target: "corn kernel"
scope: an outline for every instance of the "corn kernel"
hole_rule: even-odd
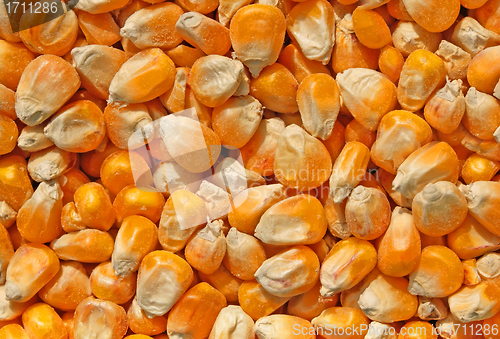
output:
[[[17,119],[17,116],[15,110],[15,92],[7,87],[0,83],[0,114],[5,116],[13,120]]]
[[[0,337],[7,339],[28,339],[30,338],[24,329],[20,325],[16,324],[9,324],[5,326],[0,328]]]
[[[231,228],[226,238],[226,254],[223,260],[225,267],[235,276],[243,280],[250,280],[254,279],[254,275],[259,268],[263,264],[266,259],[266,255],[263,247],[259,240],[250,235],[240,232],[235,228]]]
[[[240,286],[243,282],[242,280],[236,277],[227,269],[223,263],[222,263],[214,273],[207,275],[202,272],[199,272],[199,276],[200,280],[208,283],[214,287],[222,293],[225,297],[228,303],[238,303],[238,291]]]
[[[279,57],[278,62],[287,68],[291,72],[298,82],[299,84],[308,76],[312,74],[321,73],[330,75],[331,73],[329,69],[318,61],[313,60],[309,60],[295,44],[291,43],[282,50]]]
[[[12,91],[16,91],[23,71],[34,58],[34,54],[27,48],[23,44],[1,40],[0,43],[0,83]]]
[[[111,262],[104,262],[97,266],[92,272],[90,276],[90,282],[93,294],[98,298],[102,300],[107,300],[119,304],[127,303],[133,296],[136,288],[136,273],[131,273],[126,276],[119,276],[115,275]]]
[[[99,263],[110,259],[113,249],[113,239],[109,233],[95,229],[86,229],[79,231],[66,234],[51,242],[51,247],[61,260],[74,260],[87,263]]]
[[[75,165],[77,158],[75,153],[71,153],[60,149],[55,146],[51,147],[31,154],[27,168],[30,175],[36,182],[48,181],[54,179],[56,179],[69,170]]]
[[[467,79],[470,86],[476,88],[476,90],[487,94],[492,94],[500,76],[500,70],[497,66],[496,60],[500,57],[500,46],[487,48],[475,56],[470,63],[467,72]]]
[[[145,313],[140,307],[135,298],[134,298],[127,312],[127,318],[129,327],[131,331],[135,333],[139,333],[143,335],[153,335],[165,332],[167,324],[167,319],[162,316],[158,316],[151,318],[147,317]]]
[[[360,7],[353,12],[352,18],[353,26],[356,36],[362,44],[369,48],[376,49],[384,47],[386,45],[391,43],[391,33],[387,25],[382,16],[375,11]]]
[[[479,181],[469,185],[460,187],[460,189],[464,194],[467,200],[469,209],[469,213],[491,232],[499,236],[500,234],[499,224],[497,220],[497,215],[495,206],[498,204],[497,200],[498,200],[500,189],[500,183],[496,182]]]
[[[270,315],[287,302],[290,298],[277,297],[268,292],[258,283],[254,281],[248,281],[242,283],[239,289],[238,298],[239,303],[243,311],[250,316],[253,320],[257,320],[263,317]]]
[[[447,71],[448,77],[451,79],[466,79],[467,75],[467,70],[471,60],[471,55],[459,47],[451,43],[446,40],[442,40],[439,46],[439,49],[434,53],[438,56],[444,61]]]
[[[287,339],[295,338],[300,339],[306,339],[315,338],[315,335],[311,336],[309,332],[312,327],[311,323],[304,319],[290,315],[280,314],[275,314],[261,318],[255,322],[255,333],[258,339],[276,339],[280,338]],[[299,328],[300,330],[299,334],[296,333]]]
[[[39,303],[29,307],[23,314],[22,319],[24,328],[29,337],[34,339],[51,338],[63,339],[67,338],[67,331],[61,318],[51,306],[43,303]]]
[[[141,215],[146,217],[155,223],[159,221],[161,216],[161,212],[165,203],[165,200],[162,194],[158,192],[150,192],[140,189],[134,185],[130,185],[123,188],[116,197],[113,203],[113,207],[116,214],[116,222],[119,227],[125,218],[132,215]]]
[[[184,45],[179,45],[171,50],[166,51],[166,53],[174,62],[176,66],[181,67],[192,67],[195,61],[206,55],[201,50],[191,47]]]
[[[205,274],[212,274],[219,268],[224,258],[226,251],[226,241],[222,229],[224,223],[220,220],[216,220],[208,223],[206,227],[197,233],[188,243],[185,249],[185,255],[188,262],[192,267]]]
[[[448,309],[444,303],[443,299],[437,298],[433,298],[419,297],[419,304],[417,313],[419,318],[423,320],[441,320],[447,317],[448,313]]]
[[[402,21],[396,24],[392,37],[394,46],[404,57],[408,57],[413,52],[417,50],[427,50],[431,52],[436,52],[442,39],[442,33],[433,33],[426,30],[418,24],[414,22],[408,22]]]
[[[451,314],[458,320],[462,322],[468,322],[482,320],[489,318],[496,314],[500,309],[500,288],[493,281],[485,280],[474,286],[464,286],[448,298],[449,305]],[[472,297],[475,302],[470,302]]]
[[[74,195],[75,205],[83,224],[87,227],[104,231],[108,231],[113,225],[115,221],[115,216],[109,196],[102,185],[95,183],[88,183],[83,185],[76,190]]]
[[[216,339],[220,338],[233,339],[255,339],[254,324],[253,319],[248,315],[238,306],[229,305],[220,311],[208,338],[209,339]]]
[[[363,339],[368,332],[368,327],[369,321],[361,311],[350,307],[332,307],[323,311],[320,316],[312,319],[311,323],[316,329],[317,333],[321,333],[322,336],[327,339],[333,339],[342,338],[337,334],[351,332],[350,338],[355,339]],[[329,329],[336,328],[335,332],[327,330]]]
[[[114,44],[120,40],[120,30],[110,13],[106,13],[92,14],[81,10],[77,10],[78,23],[81,30],[84,34],[86,39],[89,44],[94,44],[110,46]]]

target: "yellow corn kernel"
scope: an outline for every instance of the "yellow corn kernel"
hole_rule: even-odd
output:
[[[311,322],[318,334],[327,339],[336,339],[341,337],[337,333],[346,333],[351,332],[350,338],[355,339],[363,339],[368,332],[368,327],[369,321],[366,317],[360,310],[349,307],[332,307],[323,311],[320,316],[314,318]],[[336,328],[335,332],[327,330],[329,329]]]
[[[0,114],[0,135],[2,136],[2,140],[0,142],[0,155],[3,155],[9,153],[15,149],[19,133],[16,124],[13,120],[6,116]]]
[[[47,283],[56,275],[60,265],[56,253],[46,246],[42,244],[31,243],[31,244],[22,245],[14,254],[11,259],[6,274],[5,294],[8,301],[24,302],[30,299]]]
[[[81,218],[84,225],[90,228],[97,229],[103,231],[108,231],[113,225],[115,221],[115,214],[108,194],[105,190],[103,186],[97,183],[88,183],[83,185],[75,191],[74,198],[77,211]]]
[[[361,181],[365,174],[370,157],[370,152],[368,148],[360,142],[355,141],[347,143],[333,165],[332,174],[330,178],[330,198],[337,204],[341,203]]]
[[[195,61],[205,55],[201,50],[184,45],[178,45],[178,46],[165,52],[172,59],[176,66],[181,67],[192,67]]]
[[[449,28],[455,21],[459,15],[460,7],[460,0],[449,0],[442,2],[434,1],[424,4],[423,3],[411,0],[403,0],[406,9],[413,19],[424,28],[432,32],[442,32]]]
[[[448,309],[443,300],[439,298],[433,298],[419,297],[419,304],[417,314],[420,319],[429,321],[436,320],[440,320],[446,318],[448,314]]]
[[[282,47],[286,31],[286,21],[282,12],[274,6],[259,4],[245,6],[233,16],[230,26],[230,36],[232,45],[238,59],[248,67],[253,77],[257,77],[263,68],[276,62]]]
[[[226,252],[226,241],[222,229],[224,223],[220,220],[216,220],[208,223],[206,227],[197,233],[187,244],[185,251],[186,260],[192,267],[205,274],[212,274],[218,269],[221,264]]]
[[[350,237],[335,244],[323,262],[320,273],[320,279],[322,284],[321,293],[322,297],[330,297],[339,292],[350,289],[360,282],[376,266],[377,260],[377,254],[375,248],[368,241]]]
[[[110,12],[117,9],[123,9],[128,3],[127,1],[121,0],[111,2],[105,1],[98,1],[82,0],[80,3],[80,0],[74,8],[80,9],[93,14],[97,14],[101,13]]]
[[[226,268],[224,264],[221,264],[216,271],[211,274],[207,275],[202,272],[199,272],[199,276],[200,280],[208,283],[214,287],[222,293],[225,297],[228,303],[238,303],[238,292],[239,288],[243,281],[235,276]]]
[[[477,21],[471,17],[465,17],[455,24],[451,37],[448,39],[473,57],[486,48],[496,46],[500,43],[500,35],[485,28]]]
[[[324,205],[326,218],[328,223],[328,229],[332,235],[341,239],[345,239],[351,236],[347,222],[345,216],[345,209],[347,201],[346,199],[339,204],[335,204],[329,196]]]
[[[500,193],[500,182],[478,181],[466,186],[461,186],[460,189],[467,199],[469,209],[469,213],[491,232],[497,235],[500,235],[500,226],[496,212],[499,201]]]
[[[435,33],[427,31],[418,24],[414,22],[407,22],[403,21],[396,24],[392,37],[392,41],[394,46],[404,57],[408,57],[413,52],[420,49],[435,52],[439,47],[439,45],[443,38],[441,33]]]
[[[321,62],[313,60],[309,60],[295,44],[291,43],[282,50],[279,57],[278,62],[287,68],[291,72],[298,82],[299,84],[308,76],[312,74],[321,73],[331,75],[330,70],[325,66],[321,64]]]
[[[78,32],[78,20],[74,11],[69,11],[62,15],[56,17],[49,15],[42,15],[34,12],[30,12],[22,16],[20,23],[21,28],[20,35],[23,42],[32,52],[42,54],[49,54],[62,56],[69,52],[73,46],[77,38]],[[49,21],[49,16],[51,20]]]
[[[51,306],[43,303],[38,303],[31,306],[23,313],[22,318],[24,328],[29,337],[35,339],[49,338],[60,339],[66,339],[68,335],[65,327],[61,318]]]
[[[123,37],[130,39],[131,42],[140,49],[145,49],[151,47],[156,47],[167,50],[175,48],[183,41],[183,37],[176,31],[175,26],[177,22],[183,13],[182,8],[175,4],[170,2],[165,2],[140,9],[131,15],[125,22],[120,32]]]
[[[200,226],[207,222],[208,211],[204,202],[200,197],[186,190],[179,190],[172,193],[165,204],[161,213],[158,231],[158,239],[163,249],[168,251],[175,252],[182,250],[189,239]]]
[[[3,327],[0,327],[0,337],[7,339],[30,339],[30,338],[22,326],[17,324],[9,324]]]
[[[167,251],[154,251],[145,256],[141,263],[138,274],[136,296],[138,304],[148,317],[161,316],[167,313],[188,289],[193,279],[193,271],[187,262],[180,257]]]
[[[149,192],[138,188],[134,185],[124,187],[119,193],[114,200],[113,205],[116,215],[116,221],[119,227],[126,217],[133,215],[141,215],[146,217],[155,223],[159,221],[161,216],[161,212],[165,203],[165,200],[162,194],[158,192]]]
[[[86,39],[89,44],[93,44],[111,46],[120,40],[120,29],[114,20],[110,13],[104,12],[106,13],[92,14],[81,10],[77,10],[78,24]]]
[[[305,319],[285,314],[274,314],[262,318],[256,321],[255,326],[255,333],[259,339],[271,339],[276,338],[278,333],[280,338],[287,339],[295,338],[300,339],[306,339],[315,338],[315,335],[310,336],[310,332],[313,331],[311,323]]]
[[[74,318],[74,339],[83,339],[95,337],[103,335],[110,339],[120,339],[124,337],[127,331],[127,318],[125,310],[120,306],[112,302],[104,300],[100,300],[93,297],[88,297],[80,303],[75,311]]]
[[[489,318],[499,312],[500,308],[500,287],[491,280],[485,280],[474,286],[464,286],[448,298],[449,305],[451,314],[458,320],[462,322],[468,322],[482,320]],[[470,297],[474,298],[475,302],[471,304]]]
[[[339,299],[339,294],[336,294],[330,297],[326,298],[321,296],[320,292],[321,284],[319,280],[315,286],[308,291],[300,295],[292,297],[288,303],[287,312],[291,315],[293,315],[310,321],[314,318],[319,316],[325,309],[336,306]]]
[[[250,316],[253,320],[257,320],[263,317],[270,315],[287,302],[291,298],[278,297],[273,295],[268,292],[258,283],[254,281],[248,281],[241,284],[238,294],[238,298],[239,304],[244,312]]]
[[[414,218],[409,210],[397,206],[393,211],[391,221],[386,233],[380,239],[378,246],[378,261],[377,265],[381,272],[389,276],[400,277],[404,276],[410,273],[417,267],[421,252],[421,244],[419,232],[415,226]]]
[[[288,33],[291,38],[300,48],[305,57],[310,60],[320,61],[324,65],[328,64],[332,54],[332,50],[335,43],[335,27],[334,12],[332,7],[328,1],[320,0],[315,0],[297,4],[288,14],[286,20]]]
[[[197,48],[201,49],[207,55],[212,54],[225,55],[229,50],[231,46],[231,41],[229,35],[229,30],[218,22],[199,13],[195,12],[188,12],[180,16],[175,25],[178,34],[190,44]]]
[[[262,119],[261,123],[252,137],[240,150],[244,165],[246,169],[253,171],[263,176],[271,176],[274,172],[274,163],[277,144],[280,134],[285,130],[285,122],[279,118],[271,118],[269,119]]]
[[[403,67],[398,87],[398,99],[403,109],[411,111],[416,111],[424,107],[425,103],[431,94],[437,89],[445,85],[446,68],[444,62],[438,57],[432,53],[426,50],[416,50],[409,55]]]
[[[500,168],[500,162],[491,160],[477,154],[473,154],[468,157],[463,166],[461,173],[463,179],[466,184],[478,181],[489,181],[493,178]]]
[[[500,56],[500,46],[488,48],[477,54],[470,63],[467,72],[467,79],[470,86],[475,88],[477,91],[492,95],[497,84],[500,73],[500,69],[498,66],[497,61]]]
[[[124,304],[132,298],[135,292],[137,275],[133,272],[126,276],[119,276],[115,275],[111,262],[104,262],[97,266],[92,272],[90,276],[90,283],[93,295],[100,299],[110,301],[119,304]]]
[[[16,112],[20,120],[30,126],[36,125],[41,123],[47,119],[59,109],[78,89],[80,85],[80,80],[78,74],[72,66],[61,58],[51,55],[42,55],[31,62],[25,69],[20,79],[16,94]]]
[[[392,39],[390,30],[382,16],[375,11],[359,8],[357,8],[352,15],[353,28],[356,36],[362,44],[369,48],[374,49],[381,48],[388,44],[390,44]]]
[[[55,146],[51,147],[31,154],[27,168],[32,179],[38,182],[47,181],[54,179],[56,179],[69,170],[74,166],[77,160],[77,157],[75,153],[71,153],[60,149]]]
[[[466,108],[463,122],[465,127],[475,136],[481,139],[489,140],[494,138],[494,132],[500,124],[500,103],[492,96],[478,91],[472,86],[468,91],[466,97]]]
[[[134,298],[127,312],[127,318],[129,327],[131,331],[135,333],[139,333],[143,335],[155,335],[160,333],[165,332],[167,324],[167,319],[163,316],[157,316],[150,319],[140,307],[135,298]]]
[[[74,260],[87,263],[99,263],[110,259],[113,249],[113,239],[109,233],[95,229],[86,229],[79,231],[66,234],[51,242],[51,247],[61,260]]]
[[[362,143],[370,149],[375,141],[377,134],[375,131],[371,131],[366,128],[357,121],[358,120],[353,119],[345,128],[345,142],[358,141]]]
[[[472,152],[474,152],[491,160],[500,161],[500,144],[494,140],[484,140],[477,138],[469,133],[461,140],[462,145]]]
[[[325,146],[330,154],[333,163],[335,161],[341,152],[345,144],[345,127],[338,121],[336,121],[333,127],[332,133],[330,137],[326,140],[322,140],[322,142]]]
[[[380,71],[390,79],[394,84],[399,80],[403,65],[404,65],[404,59],[402,55],[398,50],[391,46],[383,47],[379,56],[378,64]]]
[[[415,196],[412,205],[413,214],[416,227],[424,234],[435,237],[442,236],[450,233],[459,227],[464,221],[468,213],[467,202],[464,196],[457,187],[452,183],[444,181],[427,184],[423,190]]]
[[[383,116],[394,109],[397,102],[395,85],[381,73],[371,70],[360,68],[354,68],[337,75],[337,80],[344,103],[350,112],[357,121],[370,131],[375,131],[379,123]]]
[[[228,305],[223,295],[208,284],[203,282],[196,285],[185,293],[174,306],[168,315],[167,330],[169,337],[190,337],[194,339],[199,339],[208,337],[213,326],[220,311]]]
[[[14,92],[17,88],[22,74],[27,65],[34,59],[34,54],[27,48],[23,44],[1,40],[0,43],[0,83]]]
[[[264,248],[259,240],[250,235],[240,232],[235,228],[231,228],[226,238],[226,254],[223,260],[225,267],[235,276],[243,280],[250,280],[254,279],[254,275],[264,262],[266,260],[266,256]]]
[[[17,116],[15,110],[15,92],[7,87],[0,83],[0,114],[13,120],[17,119]]]
[[[225,338],[230,339],[255,339],[254,324],[253,319],[238,306],[229,305],[220,311],[210,333],[209,339]]]
[[[129,151],[122,151],[118,150],[105,157],[100,168],[100,175],[98,175],[101,179],[104,187],[109,190],[112,195],[115,196],[125,187],[136,183],[134,179],[134,173],[140,173],[142,178],[144,179],[144,184],[151,182],[152,178],[149,167],[145,160],[137,153]],[[139,178],[137,184],[141,186],[142,182]],[[100,159],[96,159],[98,163],[103,158],[99,156]],[[97,162],[96,169],[98,164]]]
[[[442,40],[439,46],[439,49],[434,53],[438,56],[443,60],[447,69],[448,77],[453,80],[458,79],[466,79],[467,75],[467,70],[472,58],[471,55],[459,47],[451,43],[446,40]]]
[[[155,224],[148,219],[139,215],[135,215],[124,218],[115,240],[114,248],[111,261],[115,274],[119,276],[126,276],[133,272],[137,271],[141,261],[145,256],[156,248],[158,243],[157,238],[157,229]]]
[[[438,298],[450,296],[459,289],[463,282],[464,272],[462,264],[457,255],[451,250],[444,246],[435,245],[426,247],[422,251],[420,261],[417,267],[409,276],[410,281],[408,289],[411,294],[423,296],[431,298]]]
[[[63,206],[61,213],[61,225],[63,230],[67,233],[73,232],[81,230],[88,228],[83,222],[74,203],[75,202],[70,202]]]
[[[68,311],[73,310],[86,298],[92,295],[91,285],[88,277],[82,264],[75,261],[62,261],[58,272],[38,293],[41,299],[46,303],[55,308]]]
[[[263,112],[263,108],[260,102],[251,96],[245,95],[230,98],[223,104],[214,108],[212,115],[212,126],[214,131],[220,138],[222,144],[240,148],[247,144],[252,137],[256,133],[261,121]],[[233,133],[236,129],[239,133]]]
[[[1,243],[0,250],[0,282],[1,284],[5,283],[6,275],[6,271],[12,257],[14,253],[14,249],[8,231],[2,226],[0,226],[0,245]]]
[[[378,189],[374,188],[369,188],[362,186],[357,186],[350,195],[347,201],[345,212],[346,220],[350,231],[355,237],[366,240],[372,240],[381,236],[386,230],[389,225],[391,217],[391,208],[388,200],[385,194]]]

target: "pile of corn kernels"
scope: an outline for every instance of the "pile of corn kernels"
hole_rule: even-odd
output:
[[[377,339],[500,339],[500,174],[500,0],[80,0],[75,7],[56,19],[14,33],[5,6],[0,2],[0,339],[7,339]],[[44,19],[27,12],[19,18],[22,28]]]

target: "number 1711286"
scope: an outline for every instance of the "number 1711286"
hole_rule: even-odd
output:
[[[6,8],[8,13],[17,13],[19,9],[20,13],[42,13],[46,14],[51,13],[57,13],[58,7],[56,2],[28,2],[30,3],[14,1],[10,1],[5,3]]]

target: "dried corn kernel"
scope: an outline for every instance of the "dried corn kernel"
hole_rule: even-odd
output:
[[[292,43],[282,49],[279,57],[278,62],[284,66],[289,69],[298,82],[299,84],[309,75],[318,73],[322,73],[330,75],[330,71],[325,65],[321,64],[321,62],[313,60],[309,60],[295,44]]]
[[[43,303],[37,303],[37,304],[30,306],[22,315],[23,326],[29,337],[34,339],[49,338],[55,338],[62,339],[67,338],[67,331],[61,318],[51,306]]]
[[[110,13],[106,13],[92,14],[81,10],[77,10],[78,22],[80,28],[89,44],[94,44],[111,46],[120,40],[119,28]]]
[[[350,307],[332,307],[323,311],[320,316],[312,319],[311,323],[316,329],[317,333],[322,335],[325,339],[335,339],[339,338],[338,333],[344,333],[351,332],[350,338],[355,339],[363,339],[368,332],[368,327],[369,321],[361,311]],[[328,328],[335,328],[336,332],[329,331]]]
[[[130,185],[123,188],[116,197],[113,202],[113,207],[116,214],[116,222],[119,227],[125,218],[132,215],[141,215],[146,217],[155,223],[159,221],[161,216],[161,212],[165,203],[165,200],[162,194],[158,192],[150,192],[140,189],[134,185]]]
[[[92,272],[90,276],[90,282],[93,295],[102,300],[107,300],[118,304],[122,304],[130,300],[134,295],[136,287],[136,273],[131,273],[126,276],[119,276],[115,275],[111,262],[104,262],[97,266]]]
[[[74,260],[87,263],[99,263],[110,259],[113,249],[113,239],[109,233],[95,229],[86,229],[79,231],[66,234],[51,242],[51,247],[61,260]]]
[[[470,86],[476,88],[476,90],[487,94],[493,94],[495,86],[498,82],[498,79],[500,75],[500,70],[497,66],[496,60],[500,57],[500,46],[487,48],[475,56],[470,63],[467,72],[467,79]]]
[[[469,209],[469,213],[491,232],[497,235],[500,235],[500,225],[497,219],[496,206],[498,202],[500,190],[500,183],[496,182],[479,181],[466,186],[461,186],[460,189],[467,199]]]
[[[253,320],[257,320],[263,317],[270,315],[287,302],[290,298],[277,297],[268,292],[258,283],[254,281],[249,281],[241,284],[238,294],[238,301],[243,311],[250,316]]]
[[[500,310],[500,304],[499,300],[500,292],[500,288],[492,281],[486,280],[474,286],[464,286],[448,298],[449,305],[451,314],[458,320],[462,322],[468,322],[482,320],[492,317],[495,314]],[[470,302],[472,297],[475,302]]]
[[[316,337],[312,336],[308,332],[312,330],[312,326],[310,322],[304,319],[290,315],[280,314],[275,314],[262,318],[256,321],[255,326],[255,333],[258,339],[268,339],[289,338],[308,339]],[[300,329],[299,333],[297,335],[297,329]]]
[[[150,319],[140,307],[135,298],[134,298],[127,312],[127,317],[128,325],[131,331],[135,333],[139,333],[145,335],[153,335],[165,332],[167,324],[167,319],[163,316],[156,316]]]
[[[108,231],[113,225],[115,221],[115,216],[109,196],[102,185],[95,183],[86,183],[76,190],[74,195],[75,205],[79,215],[84,225],[90,228],[97,229],[103,231]]]
[[[266,255],[263,247],[259,240],[250,235],[240,232],[235,228],[231,228],[226,238],[226,254],[223,260],[225,267],[235,276],[243,280],[253,280],[256,272],[266,259]]]
[[[387,25],[382,16],[375,11],[364,8],[360,6],[353,12],[352,17],[353,26],[356,36],[362,44],[369,48],[376,49],[384,47],[386,45],[391,43],[391,33]]]
[[[444,61],[447,71],[448,77],[451,79],[465,79],[467,76],[467,70],[471,60],[471,55],[459,47],[445,40],[440,41],[439,49],[434,53],[438,56]]]
[[[220,311],[210,333],[209,339],[225,338],[228,339],[255,339],[254,324],[253,319],[238,306],[229,305]]]
[[[15,91],[17,88],[23,71],[34,58],[34,54],[27,48],[23,44],[1,40],[0,43],[0,83],[7,87],[9,89]]]
[[[188,262],[192,267],[205,274],[212,274],[219,268],[224,258],[226,251],[226,241],[222,229],[224,223],[220,220],[216,220],[216,221],[208,223],[206,227],[197,233],[188,243],[185,249],[185,255]]]

